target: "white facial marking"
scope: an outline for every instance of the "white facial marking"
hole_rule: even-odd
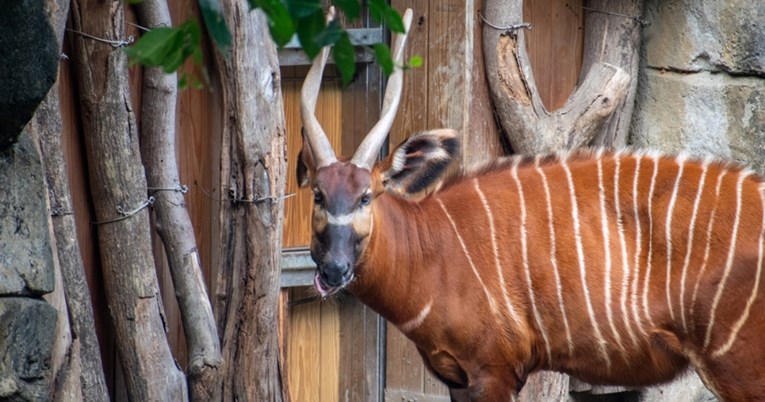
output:
[[[327,223],[338,226],[348,225],[352,223],[354,215],[353,213],[337,216],[334,215],[326,211]]]

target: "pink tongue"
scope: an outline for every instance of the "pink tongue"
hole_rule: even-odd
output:
[[[322,297],[326,297],[329,293],[329,290],[323,287],[319,279],[319,272],[317,271],[314,278],[314,283],[315,289],[319,292]]]

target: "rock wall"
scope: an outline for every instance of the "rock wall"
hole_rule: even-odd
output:
[[[631,129],[630,143],[636,147],[655,149],[673,153],[686,152],[692,155],[712,155],[749,166],[765,174],[765,2],[737,0],[723,2],[696,0],[646,0],[643,17],[652,24],[644,29],[638,91]],[[716,401],[696,375],[691,373],[670,384],[641,391],[640,401]]]
[[[57,316],[56,309],[41,298],[54,289],[54,264],[49,227],[50,212],[46,204],[47,191],[40,156],[30,136],[23,133],[23,129],[55,79],[58,61],[57,42],[50,26],[43,2],[23,0],[19,1],[0,0],[0,55],[0,138],[0,401],[45,401],[51,399],[52,384],[51,359]]]
[[[679,0],[647,0],[645,8],[645,18],[652,24],[644,30],[641,73],[631,134],[631,144],[671,152],[685,151],[695,155],[713,155],[748,165],[765,174],[765,2],[740,0],[723,2]]]

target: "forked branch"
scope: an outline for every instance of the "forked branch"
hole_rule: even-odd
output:
[[[630,77],[623,69],[611,64],[600,62],[594,63],[567,102],[561,109],[551,112],[544,107],[535,83],[522,30],[502,31],[485,24],[483,30],[485,63],[490,89],[498,116],[507,138],[515,152],[525,154],[543,153],[590,144],[611,117],[617,106],[622,104],[628,92]],[[509,26],[523,22],[522,1],[487,0],[484,14],[491,17],[493,26]]]

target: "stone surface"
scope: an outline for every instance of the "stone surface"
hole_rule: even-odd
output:
[[[640,80],[632,126],[631,143],[636,146],[676,153],[682,151],[697,155],[712,155],[752,167],[761,173],[765,173],[765,93],[765,31],[761,28],[765,17],[765,7],[762,3],[739,0],[724,2],[706,2],[699,0],[646,0],[645,16],[652,24],[644,30]]]
[[[57,39],[48,21],[44,2],[33,0],[0,0],[0,66],[0,131],[0,151],[16,141],[23,128],[31,118],[37,107],[55,81],[59,56]]]
[[[696,155],[712,155],[752,167],[761,173],[765,173],[765,104],[765,78],[741,77],[703,72],[689,74],[648,70],[643,73],[638,96],[638,102],[632,128],[632,143],[638,147],[655,149],[675,153],[683,151]]]
[[[0,153],[0,295],[40,295],[52,291],[54,284],[53,258],[48,227],[49,215],[45,202],[45,186],[40,158],[35,146],[27,135],[23,135],[16,144]]]
[[[30,298],[0,297],[0,357],[0,401],[44,401],[50,399],[50,361],[54,338],[57,311],[49,304],[41,300]]]
[[[686,0],[647,0],[645,6],[645,18],[652,23],[644,32],[645,59],[649,65],[691,71],[723,71],[736,74],[765,75],[765,32],[762,28],[762,21],[765,21],[765,5],[760,1],[741,0],[721,1]]]

